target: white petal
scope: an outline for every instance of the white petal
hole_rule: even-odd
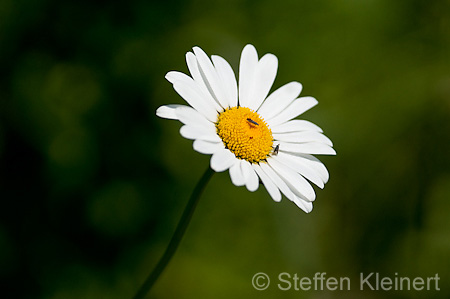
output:
[[[232,152],[227,149],[222,149],[222,150],[215,152],[212,156],[210,161],[210,165],[213,170],[217,172],[221,172],[226,170],[232,166],[236,161],[236,157],[235,156]]]
[[[208,130],[209,131],[215,132],[216,130],[214,123],[206,119],[203,115],[193,108],[191,107],[183,106],[185,107],[178,107],[175,112],[179,120],[184,124],[192,126],[204,128]]]
[[[162,118],[178,120],[178,118],[175,112],[176,109],[180,107],[188,107],[188,106],[176,104],[168,104],[170,105],[165,105],[161,106],[156,110],[156,114],[157,116]]]
[[[300,95],[302,89],[302,85],[297,82],[291,82],[279,88],[269,95],[259,109],[258,112],[264,119],[268,119],[273,117],[279,113],[287,107],[294,100]]]
[[[304,212],[309,213],[312,211],[313,207],[313,203],[311,202],[306,201],[299,198],[296,198],[298,199],[294,201],[295,204],[304,211]]]
[[[166,74],[165,78],[172,84],[177,81],[188,81],[193,80],[192,78],[185,74],[181,72],[177,71],[170,71]]]
[[[186,125],[185,125],[180,128],[180,133],[184,138],[193,140],[198,139],[199,139],[212,142],[222,142],[222,141],[219,136],[215,133],[210,132],[209,130],[205,128],[197,127]]]
[[[199,139],[193,141],[193,149],[200,153],[205,154],[213,154],[218,151],[225,148],[224,147],[223,142],[211,142]]]
[[[266,119],[266,121],[269,125],[271,127],[275,126],[282,123],[286,122],[296,117],[318,104],[317,100],[312,97],[302,97],[293,101],[288,107],[273,118]]]
[[[274,171],[267,163],[260,163],[259,165],[263,171],[272,181],[278,188],[289,200],[294,201],[296,197],[289,187],[288,186],[279,175],[279,174]]]
[[[194,47],[193,49],[199,65],[199,69],[205,83],[208,89],[215,99],[220,103],[223,108],[228,108],[228,101],[219,77],[211,61],[207,55],[202,49],[198,47]]]
[[[270,196],[271,196],[274,201],[279,202],[280,202],[282,197],[280,192],[278,188],[268,176],[262,170],[260,165],[256,164],[252,164],[252,166],[255,171],[263,183]]]
[[[294,194],[282,178],[266,163],[260,163],[261,168],[271,179],[280,190],[287,198],[293,202],[304,211],[308,213],[312,210],[312,203],[306,201],[301,199]]]
[[[227,98],[226,98],[229,107],[236,107],[238,103],[237,94],[238,93],[237,86],[236,78],[233,70],[226,60],[219,56],[213,55],[212,58],[214,65],[225,90]]]
[[[241,169],[244,177],[245,183],[246,186],[249,191],[253,192],[257,190],[259,185],[259,181],[258,177],[248,161],[243,160],[242,159],[240,163],[241,165]]]
[[[292,191],[296,196],[309,201],[315,201],[315,194],[314,190],[310,184],[300,175],[291,169],[277,161],[272,158],[267,159],[268,163],[281,177],[286,183]]]
[[[206,98],[212,102],[214,107],[215,107],[216,111],[220,112],[223,111],[223,108],[219,103],[215,97],[211,93],[206,84],[200,71],[198,62],[196,56],[191,52],[187,52],[186,55],[186,61],[187,65],[193,79],[197,85],[199,89],[205,97]]]
[[[209,101],[203,96],[199,93],[195,85],[186,83],[185,81],[176,81],[173,85],[174,88],[186,102],[188,102],[191,106],[202,114],[209,120],[213,122],[217,121],[217,112],[213,105],[211,101]]]
[[[186,55],[186,62],[190,73],[192,77],[199,85],[203,85],[206,89],[206,87],[204,84],[203,79],[200,73],[196,56],[191,52],[187,52]]]
[[[298,173],[315,184],[320,188],[324,188],[324,182],[319,174],[305,163],[303,163],[303,159],[299,157],[291,155],[281,152],[277,156],[273,156],[272,158],[290,168]]]
[[[210,94],[208,90],[204,86],[204,84],[201,80],[200,84],[192,78],[185,74],[177,71],[171,71],[166,74],[166,79],[173,84],[176,82],[180,81],[192,87],[199,96],[205,101],[207,105],[212,106],[215,110],[219,112],[223,111],[222,108]],[[195,60],[195,55],[194,58]]]
[[[318,155],[322,154],[323,155],[336,155],[336,153],[334,149],[328,145],[327,145],[323,143],[312,142],[308,143],[293,143],[281,142],[280,140],[279,144],[280,144],[279,150],[282,151],[294,153],[314,154]]]
[[[243,186],[245,185],[245,181],[240,164],[240,162],[238,159],[230,168],[229,170],[230,176],[232,183],[236,186]]]
[[[310,131],[304,131],[302,132],[277,133],[273,133],[273,137],[275,140],[294,143],[302,143],[315,142],[322,143],[326,144],[330,146],[334,146],[332,142],[329,138],[322,134],[318,132]]]
[[[242,52],[240,61],[239,70],[239,105],[247,108],[251,100],[251,95],[250,91],[253,80],[254,75],[258,62],[258,55],[256,50],[254,46],[249,44],[244,47]]]
[[[317,158],[313,156],[308,154],[294,153],[289,153],[287,154],[293,155],[300,158],[302,162],[308,166],[315,171],[316,171],[319,176],[320,176],[324,183],[328,183],[327,182],[329,178],[329,174],[328,171],[323,163]]]
[[[251,97],[247,105],[247,107],[255,111],[259,108],[264,100],[267,96],[272,86],[276,76],[277,72],[278,64],[278,60],[275,55],[271,54],[265,54],[258,63],[255,72],[253,76],[253,83],[251,86],[250,93]]]
[[[273,133],[285,133],[289,132],[306,131],[310,131],[323,132],[323,130],[315,124],[305,120],[301,120],[295,119],[294,120],[288,121],[288,122],[273,126],[271,129]]]

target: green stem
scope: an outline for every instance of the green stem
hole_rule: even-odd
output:
[[[134,299],[140,299],[145,298],[147,294],[172,258],[185,232],[194,212],[200,197],[207,184],[214,172],[209,166],[197,184],[187,204],[182,216],[166,250],[156,266],[147,278],[139,290],[133,298]]]

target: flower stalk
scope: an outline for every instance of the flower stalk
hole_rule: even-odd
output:
[[[172,258],[177,249],[191,219],[197,205],[200,197],[207,184],[212,176],[214,172],[209,166],[198,182],[194,189],[183,213],[176,229],[163,255],[155,267],[136,294],[132,299],[144,299],[148,293],[166,267]]]

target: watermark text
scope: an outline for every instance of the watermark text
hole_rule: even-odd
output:
[[[323,290],[336,291],[351,291],[352,287],[360,290],[379,291],[407,291],[411,290],[418,291],[440,291],[439,283],[440,279],[438,272],[434,276],[424,277],[416,277],[400,276],[397,272],[391,276],[382,276],[379,272],[364,273],[360,273],[359,279],[358,283],[353,283],[349,277],[340,277],[328,276],[326,272],[318,272],[311,276],[301,276],[297,273],[282,272],[277,275],[272,287],[275,287],[282,291],[294,290],[297,291]],[[252,279],[252,284],[255,289],[261,291],[266,290],[270,285],[271,281],[269,275],[263,272],[259,272],[254,275]]]

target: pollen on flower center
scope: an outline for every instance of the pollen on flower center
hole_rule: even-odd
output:
[[[273,150],[273,139],[271,130],[262,118],[255,112],[249,108],[237,106],[237,107],[229,108],[219,114],[218,119],[216,123],[217,133],[223,141],[226,148],[233,152],[237,158],[246,160],[252,163],[256,163],[267,158]]]

